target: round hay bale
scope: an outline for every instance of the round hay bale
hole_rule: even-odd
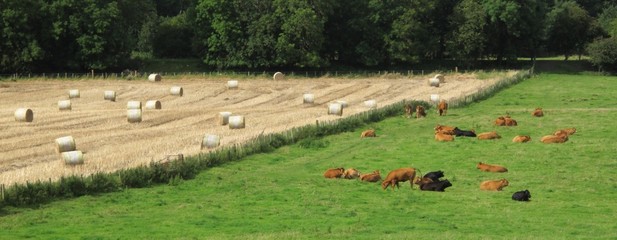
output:
[[[152,74],[151,74],[148,76],[148,80],[152,82],[157,82],[162,80],[162,79],[161,75],[154,73]]]
[[[273,76],[273,79],[278,81],[279,80],[285,80],[285,76],[284,74],[280,72],[276,72]]]
[[[83,164],[84,162],[83,155],[82,151],[70,151],[66,152],[61,152],[62,158],[67,165],[72,165]]]
[[[208,148],[209,149],[218,147],[220,144],[220,138],[218,135],[206,134],[203,139],[201,145],[201,149],[206,148]]]
[[[341,104],[342,108],[347,108],[348,106],[348,105],[347,101],[343,100],[338,100],[334,102]]]
[[[371,99],[371,100],[364,101],[364,105],[368,108],[376,108],[376,100]]]
[[[145,107],[147,109],[161,109],[162,107],[161,102],[157,100],[150,100],[146,102]]]
[[[105,91],[104,92],[104,100],[108,100],[114,102],[115,102],[116,98],[116,93],[115,91],[107,90]]]
[[[33,112],[31,109],[25,108],[19,108],[15,111],[14,116],[16,121],[19,122],[32,122],[33,120]]]
[[[71,89],[73,90],[69,90],[69,97],[70,99],[75,98],[80,98],[80,91],[77,89]]]
[[[140,109],[128,109],[127,112],[127,121],[130,123],[138,123],[142,121],[142,110]]]
[[[232,113],[230,112],[219,112],[218,119],[218,124],[221,125],[227,125],[229,122],[229,117],[230,117]]]
[[[430,96],[430,100],[435,103],[438,103],[440,100],[440,96],[437,94],[431,94]]]
[[[170,91],[171,95],[178,96],[183,96],[183,88],[179,86],[175,86],[171,87]]]
[[[343,106],[339,103],[329,103],[328,106],[328,114],[331,115],[335,115],[342,116],[343,112]]]
[[[240,129],[245,128],[245,120],[244,116],[229,116],[229,128],[232,129]]]
[[[445,83],[445,79],[444,75],[440,74],[436,74],[434,77],[434,78],[439,80],[440,83]]]
[[[72,110],[72,107],[71,100],[61,100],[59,101],[58,102],[58,106],[59,110],[63,111],[66,110]]]
[[[308,93],[307,93],[303,95],[303,103],[306,104],[313,104],[314,102],[314,94]]]
[[[76,149],[76,144],[74,138],[71,136],[64,136],[66,137],[62,137],[55,139],[55,141],[57,145],[57,149],[56,149],[58,153],[68,152],[71,151],[75,151]]]
[[[238,87],[238,81],[236,80],[229,80],[227,83],[227,88],[230,89],[237,89]]]
[[[429,79],[429,86],[434,87],[439,87],[440,83],[440,80],[436,78],[433,78]]]
[[[137,109],[141,110],[142,109],[142,105],[140,101],[128,101],[127,104],[127,109]]]

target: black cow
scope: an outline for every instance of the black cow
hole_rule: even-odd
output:
[[[531,198],[530,192],[527,190],[523,190],[525,191],[520,191],[516,192],[512,195],[512,199],[518,201],[529,201],[529,198]]]
[[[460,137],[458,136],[471,137],[475,137],[477,136],[475,132],[474,131],[470,131],[462,130],[455,126],[454,131],[455,136]]]
[[[439,178],[444,177],[444,172],[440,170],[441,171],[430,172],[424,175],[424,178],[429,178],[434,182],[438,182],[439,180]]]
[[[452,186],[452,185],[447,179],[445,180],[436,182],[428,183],[424,184],[420,186],[420,189],[426,191],[435,191],[444,192],[446,188]]]

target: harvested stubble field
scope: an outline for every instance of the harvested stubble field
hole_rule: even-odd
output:
[[[343,110],[343,117],[369,110],[363,104],[364,100],[375,99],[378,107],[405,100],[429,100],[431,94],[437,94],[447,100],[468,95],[495,83],[501,78],[515,73],[509,72],[486,79],[478,79],[475,74],[452,74],[446,76],[446,82],[438,88],[428,86],[427,81],[430,76],[415,76],[387,75],[371,78],[303,78],[275,81],[265,78],[253,78],[239,79],[239,89],[228,90],[226,86],[228,78],[186,78],[164,79],[160,82],[150,82],[146,80],[60,80],[54,79],[7,82],[0,84],[0,153],[0,184],[8,185],[30,181],[54,179],[68,175],[89,175],[96,172],[108,172],[137,166],[160,160],[174,154],[195,155],[209,150],[200,148],[204,134],[215,134],[221,136],[221,145],[237,144],[263,133],[279,132],[292,127],[337,119],[339,116],[327,115],[327,103],[338,100],[346,100],[350,106]],[[73,136],[78,150],[84,152],[84,165],[66,166],[56,151],[55,139],[64,136]],[[149,100],[159,100],[162,104],[162,110],[144,109],[142,123],[127,123],[126,105],[131,99],[144,103]],[[217,124],[218,113],[224,111],[245,116],[246,129],[232,129]],[[58,111],[57,101],[68,99],[69,89],[79,89],[82,97],[72,99],[72,111]],[[21,107],[33,109],[35,121],[28,123],[14,121],[14,111]],[[115,102],[104,100],[104,90],[114,90],[118,94]],[[183,86],[184,96],[171,96],[169,91],[172,86]],[[303,93],[315,94],[315,104],[303,104]]]

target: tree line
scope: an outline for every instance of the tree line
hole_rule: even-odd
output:
[[[614,37],[617,32],[617,3],[613,1],[579,0],[356,0],[0,0],[0,72],[74,71],[135,69],[141,62],[153,58],[200,58],[211,69],[329,68],[343,66],[361,68],[408,65],[428,61],[452,60],[471,67],[480,60],[493,60],[499,62],[515,61],[521,57],[533,58],[550,55],[563,55],[566,59],[589,54],[593,63],[606,70],[615,70],[617,65],[617,41]]]

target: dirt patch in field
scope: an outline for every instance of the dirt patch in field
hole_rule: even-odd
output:
[[[275,81],[265,78],[239,79],[239,89],[231,90],[226,89],[227,80],[198,78],[190,79],[164,79],[160,82],[115,80],[69,80],[22,81],[3,83],[0,89],[0,149],[0,182],[7,185],[29,181],[56,179],[64,175],[88,175],[98,172],[109,172],[150,163],[174,154],[195,155],[209,150],[200,148],[204,134],[215,134],[221,136],[221,145],[240,143],[263,133],[279,132],[289,128],[340,118],[327,114],[327,103],[338,100],[346,100],[349,105],[344,111],[343,117],[368,110],[362,102],[371,99],[376,100],[378,107],[405,100],[429,100],[431,94],[438,94],[446,100],[470,94],[495,83],[497,79],[478,80],[472,75],[446,75],[446,81],[437,89],[428,85],[428,76],[392,76],[358,79],[324,78],[310,79],[306,78]],[[73,135],[78,149],[84,152],[85,164],[67,167],[56,152],[55,138]],[[127,123],[126,106],[128,100],[142,101],[160,100],[163,108],[159,110],[144,109],[142,123]],[[246,129],[232,129],[217,124],[218,112],[228,111],[246,117]],[[57,101],[68,99],[69,89],[80,89],[81,98],[71,99],[72,111],[58,111]],[[13,115],[15,110],[24,107],[34,110],[34,121],[30,123],[16,122]],[[182,86],[184,91],[183,97],[171,96],[169,91],[172,86]],[[316,103],[309,105],[303,104],[303,93],[314,93]],[[115,90],[117,95],[116,102],[104,100],[104,90]]]

